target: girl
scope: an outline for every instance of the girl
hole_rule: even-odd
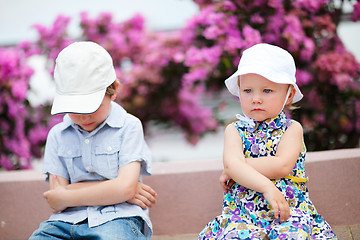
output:
[[[309,197],[308,191],[305,184],[308,180],[305,174],[304,164],[306,151],[303,141],[303,133],[302,126],[297,122],[287,118],[283,110],[285,106],[290,107],[292,103],[299,101],[303,96],[296,83],[295,73],[296,69],[294,61],[290,53],[276,46],[260,43],[244,51],[237,71],[224,82],[231,93],[239,97],[241,106],[244,116],[236,115],[239,120],[227,126],[224,135],[224,152],[223,157],[224,171],[219,180],[226,191],[224,198],[222,214],[209,222],[199,235],[199,239],[337,239],[330,226],[317,212]]]

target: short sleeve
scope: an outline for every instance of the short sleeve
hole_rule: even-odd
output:
[[[145,140],[143,132],[143,128],[141,123],[139,119],[130,115],[130,116],[126,122],[124,127],[127,128],[123,132],[122,140],[121,149],[119,153],[119,167],[120,167],[132,162],[137,161],[141,162],[141,170],[140,174],[145,175],[151,175],[151,163],[152,159],[151,152]]]
[[[69,180],[69,175],[67,170],[65,164],[58,155],[58,150],[59,148],[58,143],[56,139],[56,134],[57,130],[55,125],[49,132],[46,142],[44,155],[43,168],[43,173],[49,175],[50,174],[57,175],[65,178]],[[46,180],[48,181],[48,176]]]

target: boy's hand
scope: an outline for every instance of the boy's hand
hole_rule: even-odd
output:
[[[263,194],[265,198],[273,208],[274,214],[274,215],[276,219],[280,217],[280,222],[285,222],[290,216],[290,210],[289,205],[282,193],[281,194],[280,190],[275,187],[275,184],[271,186],[267,187]]]
[[[134,197],[126,202],[131,203],[139,206],[144,209],[146,209],[156,203],[156,199],[155,198],[157,195],[157,193],[149,186],[140,182],[138,182],[136,189],[136,193]]]
[[[47,201],[53,212],[56,213],[60,212],[68,207],[65,199],[67,191],[64,186],[62,186],[59,180],[56,175],[52,175],[50,176],[52,179],[53,189],[45,192],[43,196]]]
[[[229,191],[231,187],[235,182],[235,181],[228,176],[225,172],[226,171],[223,171],[219,178],[220,185],[221,185],[224,191],[225,192],[227,193]]]

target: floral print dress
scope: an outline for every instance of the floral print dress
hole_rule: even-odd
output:
[[[271,180],[283,194],[289,204],[291,215],[287,221],[282,223],[279,219],[275,219],[273,210],[261,193],[255,191],[244,187],[236,183],[231,188],[229,192],[224,195],[223,208],[222,214],[211,221],[206,226],[199,234],[199,239],[311,239],[337,239],[330,226],[317,212],[309,197],[308,189],[305,184],[308,180],[305,174],[305,157],[306,151],[304,143],[302,150],[292,171],[287,177],[279,179]],[[283,134],[293,121],[287,118],[283,111],[277,117],[260,122],[256,122],[254,127],[244,121],[237,121],[233,123],[238,130],[242,139],[245,157],[249,157],[274,156],[279,142]]]

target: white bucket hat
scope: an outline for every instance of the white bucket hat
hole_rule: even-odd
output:
[[[296,74],[296,69],[294,60],[292,56],[288,51],[276,46],[264,43],[260,43],[249,48],[244,51],[240,60],[237,71],[227,79],[225,81],[225,85],[232,94],[239,97],[238,76],[251,73],[257,74],[262,76],[273,82],[283,84],[290,84],[295,88],[296,92],[294,97],[292,103],[298,102],[302,99],[303,95],[296,83],[295,72]]]
[[[116,75],[111,56],[105,49],[96,43],[84,41],[86,42],[75,42],[63,49],[59,54],[56,60],[54,74],[54,78],[56,86],[56,92],[51,111],[51,114],[68,113],[72,113],[89,114],[95,112],[99,107],[104,98],[107,87],[111,85],[116,79]]]

